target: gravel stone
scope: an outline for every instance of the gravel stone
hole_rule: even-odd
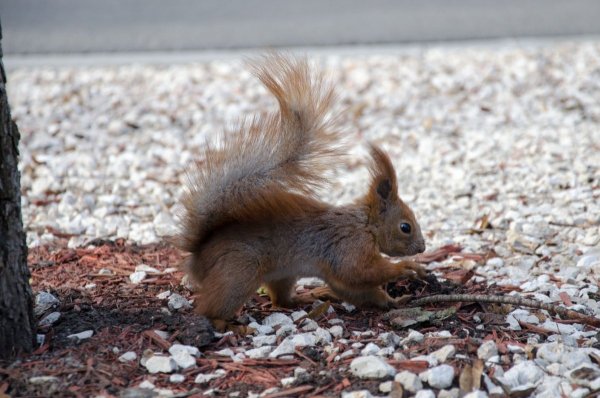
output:
[[[427,390],[422,390],[418,391],[415,395],[415,398],[435,398],[435,394],[432,390],[426,389]]]
[[[252,343],[254,347],[260,347],[266,345],[274,345],[276,342],[277,338],[275,335],[271,335],[267,336],[259,335],[261,336],[256,336],[252,338]]]
[[[438,363],[443,363],[454,356],[456,352],[456,349],[454,345],[449,344],[429,354],[430,356],[435,358],[436,359]]]
[[[109,269],[103,268],[98,271],[98,275],[105,275],[103,276],[113,275],[113,271]]]
[[[172,293],[169,298],[168,302],[168,306],[169,310],[174,311],[182,309],[186,309],[191,308],[191,305],[186,298],[176,293]]]
[[[248,350],[245,351],[245,355],[249,358],[257,359],[258,358],[266,358],[273,351],[274,347],[272,346],[262,346],[260,347]],[[276,357],[278,355],[276,355],[272,357]]]
[[[407,392],[415,393],[423,388],[422,382],[419,377],[415,374],[411,372],[407,371],[402,371],[395,375],[394,380],[400,383]]]
[[[181,383],[185,381],[185,376],[181,374],[171,374],[169,377],[169,381],[172,383]]]
[[[310,333],[301,333],[303,334],[299,334],[288,337],[288,338],[294,345],[294,347],[301,347],[312,346],[316,345],[317,341],[317,340],[314,334]]]
[[[162,338],[166,340],[170,339],[169,338],[169,333],[165,331],[161,330],[156,330],[155,328],[154,333],[155,333]]]
[[[600,389],[600,369],[598,366],[591,364],[584,364],[567,373],[566,376],[569,381],[574,384],[577,385],[590,388],[591,390],[595,390]]]
[[[360,391],[342,392],[341,398],[373,398],[372,394],[367,390],[358,390]]]
[[[44,313],[50,309],[58,307],[60,303],[58,299],[50,293],[45,292],[41,292],[36,295],[35,300],[34,314],[39,317]]]
[[[62,313],[58,312],[51,312],[44,316],[39,322],[38,326],[41,328],[45,328],[50,326],[57,322],[60,318]]]
[[[140,283],[146,278],[147,274],[145,271],[136,271],[132,273],[129,276],[130,281],[134,284],[138,284]]]
[[[306,344],[311,342],[315,345],[314,336],[312,341],[308,338],[307,340],[306,336],[300,335],[294,335],[296,336],[291,336],[283,340],[269,355],[269,357],[274,358],[284,355],[293,354],[295,351],[296,347],[310,345]]]
[[[140,264],[135,267],[135,271],[138,272],[144,272],[147,274],[160,274],[161,272],[157,269],[153,267],[149,266],[145,264]]]
[[[156,388],[154,384],[148,380],[144,380],[137,386],[141,389],[148,389],[152,390]]]
[[[308,314],[306,311],[302,310],[298,311],[292,312],[291,317],[294,322],[303,317],[307,316]]]
[[[395,347],[401,344],[401,339],[398,335],[393,332],[384,332],[379,335],[378,338],[384,345],[389,346],[393,346]]]
[[[409,343],[420,343],[424,340],[424,336],[423,334],[419,332],[414,330],[410,330],[408,336],[401,341],[401,344],[405,345]]]
[[[483,391],[477,390],[479,391],[474,391],[467,394],[462,398],[487,398],[488,396],[488,394]]]
[[[273,313],[268,316],[263,320],[262,324],[266,326],[269,326],[274,327],[280,325],[293,325],[293,320],[289,317],[286,315],[282,313]]]
[[[450,387],[454,378],[454,368],[449,365],[443,364],[432,368],[426,371],[426,380],[429,385],[434,388],[439,389],[444,389]]]
[[[296,378],[294,377],[285,377],[287,378],[282,378],[280,381],[281,385],[285,388],[292,386],[296,380]]]
[[[381,356],[389,356],[395,353],[395,348],[391,346],[389,347],[385,347],[379,350],[376,354],[376,355]]]
[[[279,326],[275,333],[276,337],[284,337],[289,336],[296,332],[297,328],[295,324],[285,324],[280,326]]]
[[[350,367],[352,374],[360,378],[377,379],[395,375],[395,369],[384,360],[379,357],[373,356],[361,356],[363,357],[358,357],[352,360]]]
[[[199,384],[203,384],[208,382],[213,379],[220,378],[225,376],[227,372],[225,370],[221,369],[217,369],[215,372],[211,373],[202,374],[202,373],[197,375],[195,379],[195,383]]]
[[[331,334],[334,338],[338,338],[343,336],[343,331],[344,333],[343,327],[338,325],[336,325],[329,328],[330,335]]]
[[[492,357],[498,355],[498,350],[495,342],[491,340],[486,340],[477,350],[477,354],[478,358],[484,360],[482,361],[487,361]]]
[[[179,368],[184,370],[189,368],[196,367],[196,359],[187,351],[181,350],[176,352],[170,356],[175,362]]]
[[[385,381],[387,382],[380,383],[378,388],[380,392],[385,393],[389,393],[392,391],[393,383],[392,381]]]
[[[574,350],[561,358],[563,365],[568,369],[573,369],[578,367],[584,364],[591,364],[590,357],[586,353],[579,350]]]
[[[230,348],[226,348],[215,352],[215,355],[217,355],[225,357],[231,357],[235,355],[234,351]]]
[[[91,338],[94,332],[92,331],[94,330],[88,330],[74,334],[68,335],[67,338],[79,341],[85,340]]]
[[[316,344],[320,344],[322,345],[327,344],[332,342],[332,336],[328,330],[318,327],[314,332],[316,343]]]
[[[309,319],[307,319],[302,322],[301,330],[307,332],[311,331],[315,331],[319,326],[318,327],[318,323],[313,320]]]
[[[175,355],[180,352],[185,352],[195,357],[197,357],[201,354],[198,348],[193,346],[188,345],[176,344],[172,344],[168,351],[171,355]]]
[[[374,355],[378,353],[380,349],[380,347],[373,343],[368,343],[361,351],[361,355],[363,356]]]
[[[592,270],[597,273],[600,269],[600,247],[599,247],[588,250],[583,256],[582,255],[579,259],[577,263],[577,267],[588,268]],[[597,238],[599,235],[597,234],[593,237]]]
[[[436,398],[458,398],[460,395],[460,390],[457,388],[453,388],[449,390],[440,390],[438,393],[438,397]]]
[[[137,355],[136,353],[132,351],[130,351],[123,353],[118,359],[119,361],[124,363],[133,361],[137,359]]]
[[[145,365],[144,365],[150,373],[154,374],[155,373],[171,373],[177,369],[177,363],[171,357],[155,355],[146,360]]]
[[[29,378],[29,383],[36,385],[45,384],[51,384],[58,383],[59,381],[58,377],[52,376],[37,376]]]
[[[532,361],[524,361],[515,365],[501,376],[497,377],[497,380],[510,390],[513,392],[521,390],[526,390],[530,388],[535,387],[540,383],[544,375],[543,370]]]
[[[260,335],[266,335],[270,334],[274,332],[274,329],[270,326],[266,326],[259,324],[256,322],[251,322],[248,326],[253,329],[255,330],[255,334]]]

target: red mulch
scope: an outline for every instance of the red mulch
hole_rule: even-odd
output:
[[[0,363],[0,397],[88,397],[102,394],[107,397],[118,397],[126,388],[138,386],[144,379],[183,396],[201,397],[208,387],[218,389],[220,394],[240,391],[239,397],[245,397],[248,391],[259,392],[271,387],[280,387],[279,379],[293,375],[293,368],[301,366],[309,371],[309,379],[273,394],[271,398],[287,396],[338,396],[340,392],[365,388],[376,394],[380,381],[364,381],[355,378],[347,371],[351,358],[335,362],[335,354],[328,354],[320,347],[309,347],[298,351],[293,359],[246,360],[234,363],[230,358],[218,356],[213,352],[229,347],[248,346],[248,337],[236,335],[211,340],[203,318],[188,310],[165,315],[166,300],[157,299],[156,295],[168,289],[190,299],[191,293],[181,285],[182,272],[161,272],[178,265],[182,257],[175,249],[165,244],[145,245],[127,245],[122,241],[98,241],[96,247],[69,249],[62,246],[34,248],[30,250],[29,257],[34,292],[49,291],[60,300],[61,319],[47,330],[37,331],[45,335],[45,343],[33,353],[12,364]],[[442,330],[449,330],[455,338],[426,338],[422,344],[414,344],[402,352],[408,357],[431,352],[447,344],[455,344],[458,353],[474,358],[482,339],[494,339],[503,352],[507,343],[519,344],[525,341],[528,331],[514,332],[503,327],[505,308],[490,305],[450,304],[457,309],[456,315],[437,323],[426,323],[412,326],[423,333]],[[427,281],[401,281],[387,287],[392,295],[411,293],[418,296],[439,293],[493,293],[486,283],[473,283],[474,272],[460,267],[463,261],[484,262],[488,255],[460,254],[460,247],[446,246],[419,258],[422,262],[440,261],[449,256],[455,256],[450,266],[439,270],[449,281],[441,283],[432,277]],[[193,345],[203,344],[196,368],[184,371],[185,381],[179,384],[170,383],[168,374],[150,374],[136,361],[121,364],[117,358],[126,351],[136,351],[139,360],[145,350],[164,351],[176,340]],[[327,319],[336,317],[343,319],[347,344],[337,343],[339,354],[349,349],[352,343],[376,341],[372,336],[353,336],[352,331],[392,331],[390,324],[382,319],[383,312],[358,310],[349,313],[340,305],[333,303],[336,314],[322,314],[316,320],[320,326],[328,328]],[[260,320],[271,312],[283,310],[272,308],[267,298],[256,295],[241,312]],[[146,264],[161,271],[160,275],[150,275],[140,284],[131,284],[129,276],[139,264]],[[193,384],[197,373],[211,372],[223,368],[227,376],[203,385]],[[423,361],[389,360],[396,368],[419,372],[428,366]],[[91,338],[80,343],[73,342],[65,336],[90,329],[95,332]],[[34,385],[28,381],[33,376],[56,376],[59,382]],[[471,359],[452,359],[449,363],[455,366],[458,373]],[[162,339],[154,330],[169,331],[169,340]],[[482,329],[472,319],[476,313],[484,320]],[[99,275],[101,269],[111,269],[112,275]],[[402,337],[406,336],[407,330],[394,330]],[[504,287],[495,291],[504,291],[512,289]],[[96,288],[85,288],[93,283]]]

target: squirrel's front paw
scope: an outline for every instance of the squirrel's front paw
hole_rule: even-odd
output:
[[[424,279],[427,277],[427,272],[425,268],[420,264],[413,261],[408,261],[408,260],[400,263],[406,270],[406,276],[412,279],[417,279],[415,278]]]
[[[389,306],[391,308],[401,308],[405,307],[406,303],[410,301],[412,297],[411,295],[403,295],[401,296],[390,299]]]

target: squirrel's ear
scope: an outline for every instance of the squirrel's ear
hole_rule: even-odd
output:
[[[389,179],[386,179],[382,180],[377,184],[376,191],[380,198],[384,199],[388,199],[391,193],[392,188],[391,187],[391,183]]]
[[[385,210],[386,202],[396,197],[397,197],[397,182],[395,170],[388,155],[378,147],[372,144],[370,146],[371,162],[369,166],[369,170],[371,174],[372,180],[369,195],[370,202],[377,202],[380,204],[379,209],[380,211]]]

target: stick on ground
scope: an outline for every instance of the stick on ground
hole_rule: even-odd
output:
[[[578,320],[588,325],[600,328],[600,318],[583,314],[557,305],[545,303],[535,300],[512,296],[489,295],[467,294],[456,294],[452,295],[437,295],[420,298],[409,302],[409,306],[419,306],[427,304],[454,302],[468,302],[489,303],[508,304],[520,307],[526,307],[546,310],[553,314],[559,315],[565,318]]]

